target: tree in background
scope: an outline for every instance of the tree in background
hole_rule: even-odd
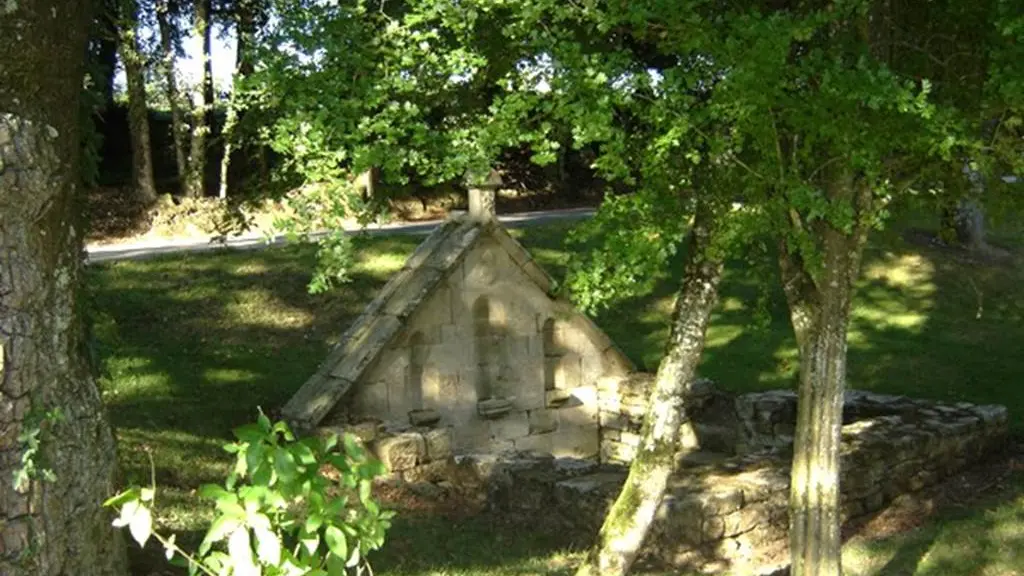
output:
[[[116,458],[114,438],[104,414],[101,398],[86,361],[80,310],[76,300],[81,266],[81,227],[74,209],[79,191],[79,99],[82,93],[87,31],[91,15],[85,2],[29,0],[6,3],[0,15],[0,259],[5,263],[0,275],[0,538],[0,573],[12,576],[120,576],[127,573],[123,542],[110,529],[111,518],[100,504],[114,489]]]
[[[159,33],[161,58],[160,56],[159,72],[163,77],[163,83],[171,116],[171,126],[177,175],[180,185],[184,188],[189,173],[188,166],[188,128],[182,107],[182,99],[178,86],[178,80],[176,72],[176,65],[180,32],[175,24],[180,15],[180,3],[173,0],[154,0],[154,11]]]
[[[211,121],[214,98],[210,52],[211,46],[210,33],[210,0],[195,0],[193,8],[193,31],[202,41],[201,65],[202,77],[195,87],[192,98],[193,100],[190,149],[184,188],[184,195],[190,197],[204,197],[206,190],[205,183],[208,137],[211,130]]]
[[[94,89],[100,94],[100,108],[108,109],[114,104],[114,79],[117,63],[118,35],[117,15],[119,11],[116,0],[101,0],[94,3],[92,24],[90,28],[89,61],[89,73],[93,77]]]
[[[150,135],[146,89],[146,75],[147,59],[140,43],[142,24],[139,7],[137,0],[121,0],[119,26],[120,41],[118,47],[125,70],[128,98],[129,121],[132,145],[132,184],[133,190],[140,203],[147,205],[155,201],[157,195],[153,172],[152,150]]]
[[[244,86],[246,79],[255,71],[254,52],[258,31],[264,22],[265,8],[259,0],[235,0],[229,10],[234,27],[236,42],[236,64],[232,80],[232,88],[227,104],[226,116],[221,136],[223,141],[223,154],[221,162],[218,198],[227,198],[229,186],[229,171],[233,155],[239,147],[239,139],[244,133],[239,134],[237,129],[247,105],[246,98],[247,92]]]
[[[889,210],[947,183],[964,184],[966,159],[991,176],[1000,164],[1020,165],[1021,84],[1010,63],[1020,59],[1020,0],[997,0],[966,6],[936,0],[923,15],[916,4],[865,0],[761,2],[738,6],[703,0],[612,4],[459,2],[458,8],[436,0],[417,0],[376,11],[362,5],[293,4],[281,13],[262,47],[266,68],[257,78],[278,118],[270,130],[275,148],[305,181],[332,182],[379,162],[386,177],[443,181],[490,165],[503,149],[528,144],[537,163],[553,162],[569,131],[572,147],[595,146],[593,168],[608,181],[633,189],[629,195],[609,197],[586,234],[601,239],[600,248],[576,264],[569,285],[584,306],[630,294],[680,250],[681,239],[700,230],[719,230],[725,252],[699,248],[686,256],[691,277],[704,277],[702,298],[685,296],[694,285],[684,284],[679,299],[689,325],[675,323],[642,444],[651,455],[637,457],[626,485],[581,573],[623,574],[635,558],[661,494],[674,435],[686,415],[671,414],[680,404],[700,350],[704,305],[713,302],[713,273],[698,269],[751,239],[773,246],[800,351],[799,410],[791,490],[791,548],[794,574],[840,574],[839,450],[850,308],[869,229],[883,224]],[[926,47],[936,36],[949,36],[986,56],[968,58],[985,82],[967,84],[937,68]],[[344,215],[347,204],[331,198],[324,204]],[[981,128],[998,117],[996,131]],[[734,199],[743,209],[725,210]],[[910,58],[923,49],[929,58]]]

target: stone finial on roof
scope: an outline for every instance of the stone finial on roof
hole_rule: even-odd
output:
[[[469,217],[474,220],[482,222],[492,220],[496,217],[495,204],[496,191],[502,186],[502,179],[500,173],[492,168],[489,173],[483,177],[470,175],[467,179],[467,183],[469,190]]]

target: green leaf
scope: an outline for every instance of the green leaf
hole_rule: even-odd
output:
[[[323,524],[323,519],[318,513],[314,513],[309,515],[306,520],[304,524],[304,529],[310,533],[316,533]]]
[[[261,462],[258,466],[252,470],[251,480],[253,484],[261,486],[273,486],[275,478],[273,474],[274,470],[267,462]]]
[[[354,435],[350,433],[345,433],[343,440],[345,451],[349,456],[355,460],[360,460],[365,456],[365,452]]]
[[[272,425],[270,420],[262,410],[260,410],[257,420],[257,424],[264,435],[269,435],[272,431]]]
[[[214,520],[211,524],[204,539],[203,543],[207,545],[206,549],[208,550],[210,544],[218,542],[225,538],[243,523],[239,518],[222,515]],[[201,546],[200,551],[200,555],[205,553]]]
[[[301,535],[299,540],[302,545],[307,551],[311,555],[315,554],[319,546],[320,538],[318,531]]]
[[[200,497],[216,501],[223,499],[229,500],[234,498],[237,502],[237,497],[220,486],[213,484],[205,484],[199,487],[198,493]]]
[[[307,466],[313,464],[317,461],[315,454],[309,446],[302,442],[294,443],[290,448],[290,450],[295,459],[301,464]]]
[[[281,557],[281,543],[278,534],[266,528],[253,529],[257,540],[257,555],[261,562],[268,565],[276,566],[280,563]]]
[[[360,551],[358,546],[353,547],[351,555],[345,565],[347,568],[352,568],[358,565],[361,559]]]
[[[359,494],[360,502],[364,504],[364,506],[371,500],[372,494],[372,482],[367,479],[362,479],[359,483]]]
[[[326,437],[323,438],[322,451],[326,453],[331,451],[338,443],[338,438],[337,434],[333,433],[329,433]]]
[[[343,558],[332,555],[327,558],[326,564],[328,576],[345,576],[345,559]]]
[[[244,520],[246,516],[246,511],[238,502],[236,497],[232,494],[232,498],[224,498],[217,501],[216,508],[225,516],[240,520]]]
[[[108,507],[120,506],[130,501],[136,500],[140,498],[141,490],[137,487],[132,487],[104,501],[103,506]]]
[[[149,508],[139,504],[128,525],[130,533],[135,541],[139,543],[140,547],[144,547],[149,538],[152,533],[152,516]]]
[[[176,541],[176,535],[172,534],[167,540],[164,545],[165,551],[165,556],[166,560],[170,561],[174,558],[175,554],[175,550],[174,546]]]
[[[297,468],[294,457],[287,449],[278,447],[274,451],[274,468],[278,475],[283,481],[288,482],[295,478],[297,472]]]
[[[329,525],[325,531],[325,540],[330,551],[333,554],[342,561],[346,560],[348,556],[347,542],[344,534],[337,526]]]
[[[255,424],[247,424],[234,429],[233,433],[238,439],[251,444],[260,444],[264,439],[264,434],[261,428]]]
[[[231,533],[228,542],[228,552],[232,566],[232,572],[233,576],[259,576],[260,572],[253,559],[249,531],[243,527],[239,527]]]

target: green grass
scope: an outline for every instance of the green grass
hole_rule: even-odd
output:
[[[258,405],[270,411],[282,405],[313,371],[331,345],[420,241],[419,237],[399,236],[359,240],[360,259],[351,283],[327,295],[310,296],[305,288],[314,259],[310,249],[293,247],[254,252],[230,252],[172,256],[93,266],[87,274],[103,369],[102,391],[117,431],[126,482],[146,482],[152,454],[162,495],[160,521],[168,530],[197,531],[209,514],[192,492],[199,484],[222,479],[228,463],[220,448],[234,427],[254,419]],[[895,232],[878,236],[868,249],[850,332],[849,385],[856,388],[939,399],[1008,405],[1014,434],[1024,433],[1024,356],[1018,352],[1024,339],[1024,274],[1019,267],[978,265],[960,261],[940,251],[906,243]],[[564,573],[573,562],[573,545],[557,533],[525,532],[484,519],[455,522],[409,518],[400,520],[378,564],[378,573],[474,575]],[[713,320],[701,372],[731,391],[747,391],[793,386],[798,357],[772,267],[756,270],[736,261],[729,266]],[[853,549],[868,574],[998,574],[1024,570],[1013,525],[1024,511],[1023,482],[1005,499],[968,510],[961,518],[944,519],[920,531]],[[679,269],[661,277],[654,291],[603,312],[595,319],[642,369],[655,370],[668,334],[668,320]],[[556,278],[562,274],[568,255],[563,244],[567,225],[548,225],[520,234],[523,241]],[[766,278],[768,282],[768,325],[756,328],[754,310]],[[1015,546],[1012,559],[997,560],[1011,536]],[[969,558],[994,567],[985,573],[968,569]]]

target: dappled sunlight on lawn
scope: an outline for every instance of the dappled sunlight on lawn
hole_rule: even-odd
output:
[[[844,573],[853,576],[943,576],[947,574],[969,574],[981,576],[1007,576],[1019,574],[1024,561],[1024,497],[1019,496],[1024,489],[1024,479],[1018,473],[1012,481],[1012,485],[1000,495],[975,505],[974,509],[963,508],[953,509],[942,514],[937,521],[912,530],[875,540],[856,538],[845,546],[843,552]]]
[[[223,312],[226,321],[245,326],[261,327],[275,329],[302,329],[311,325],[314,317],[314,312],[306,308],[291,305],[277,296],[270,287],[255,287],[235,291],[233,299],[225,305]]]
[[[185,532],[203,524],[208,509],[193,492],[201,483],[222,481],[231,460],[222,448],[234,427],[254,420],[258,406],[270,412],[280,407],[316,369],[328,351],[422,239],[418,237],[356,237],[356,259],[350,281],[325,294],[310,295],[306,289],[315,261],[310,247],[274,248],[257,252],[225,252],[89,266],[88,277],[104,398],[118,432],[125,481],[148,484],[150,448],[163,497],[158,514],[163,526]],[[1019,270],[969,266],[882,236],[865,255],[863,274],[853,308],[848,369],[849,387],[946,400],[1007,404],[1013,430],[1024,430],[1024,389],[1014,385],[1024,371],[1020,342],[1024,342],[1024,274]],[[730,261],[714,313],[699,374],[736,393],[794,386],[800,364],[784,300],[773,267],[752,268],[746,261]],[[565,542],[482,520],[458,523],[402,517],[380,558],[378,574],[480,576],[570,573],[579,553]],[[938,525],[934,531],[847,547],[850,574],[1007,574],[1019,561],[1024,519],[1016,516],[1024,501],[996,511]],[[595,321],[643,371],[656,371],[666,342],[681,270],[672,265],[648,294],[639,294],[595,315]],[[539,261],[560,281],[570,254],[565,243],[565,223],[515,233]]]
[[[382,280],[386,280],[393,274],[401,269],[409,255],[409,252],[389,252],[363,251],[358,254],[354,265],[352,269],[352,274],[366,274]]]

